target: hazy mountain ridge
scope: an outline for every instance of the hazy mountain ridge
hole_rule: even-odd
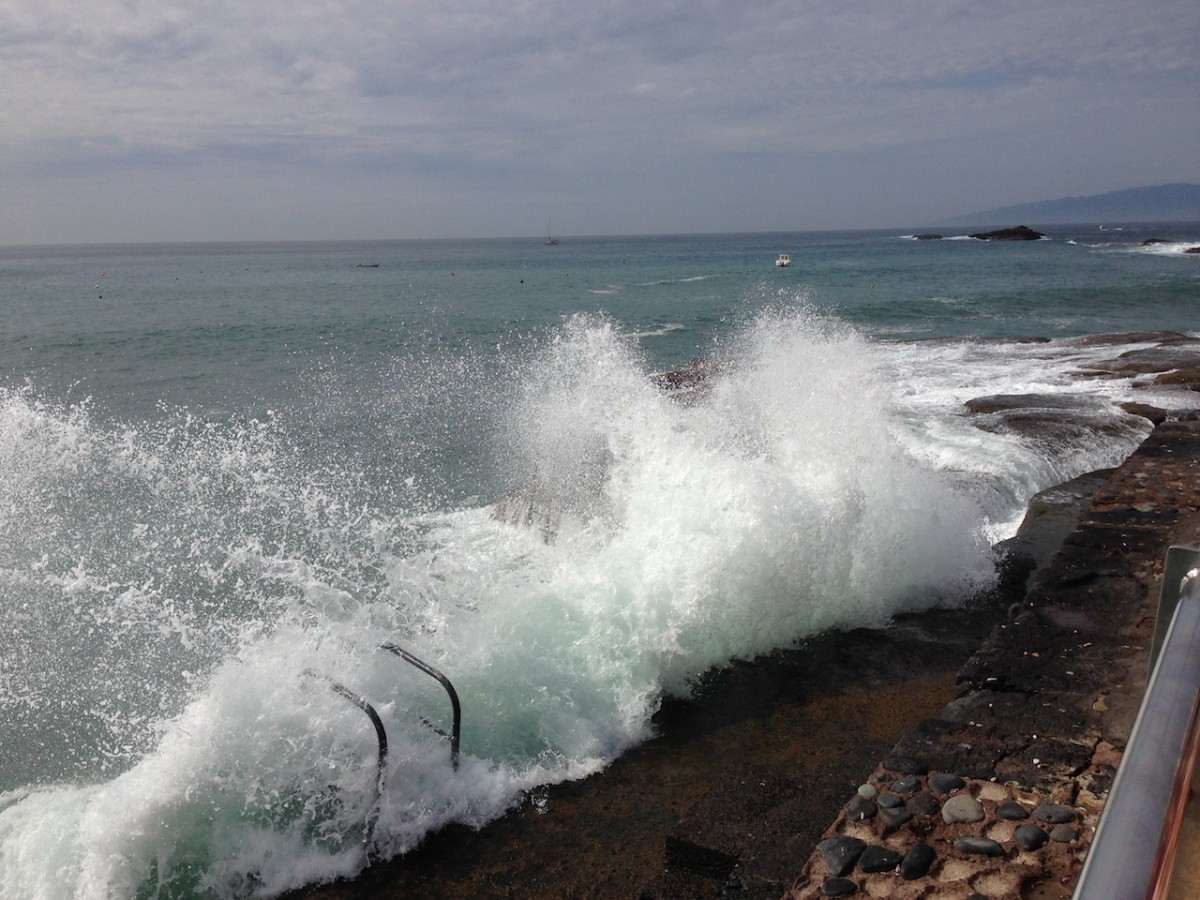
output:
[[[1066,197],[1053,200],[1013,205],[940,220],[940,225],[1001,225],[1019,223],[1033,225],[1084,223],[1200,221],[1200,184],[1186,183],[1172,183],[1146,187],[1125,189],[1086,197]]]

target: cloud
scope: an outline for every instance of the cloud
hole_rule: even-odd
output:
[[[1076,140],[1110,143],[1104,170],[1128,168],[1136,135],[1168,180],[1188,180],[1186,150],[1152,144],[1156,133],[1195,138],[1200,14],[1191,3],[975,3],[944,0],[920,3],[714,2],[491,2],[460,0],[436,3],[308,0],[167,0],[9,0],[0,10],[0,75],[8,88],[0,97],[0,165],[27,184],[100,172],[134,179],[154,167],[194,167],[244,185],[249,167],[285,168],[314,184],[371,177],[408,179],[421,192],[472,190],[520,203],[522,190],[605,206],[613,197],[583,197],[587,190],[623,190],[622,201],[634,205],[650,183],[663,186],[654,203],[671,202],[670,190],[700,171],[727,182],[710,188],[731,195],[741,182],[769,182],[790,166],[841,171],[845,156],[909,158],[912,172],[927,171],[930,153],[952,174],[957,151],[981,153],[1021,140],[1050,167],[1057,152]],[[1029,199],[1010,181],[982,205]],[[1107,182],[1060,191],[1085,193],[1126,186]],[[861,173],[863,184],[877,184],[890,165]],[[1132,134],[1113,140],[1114,114]],[[631,223],[649,217],[631,208]]]

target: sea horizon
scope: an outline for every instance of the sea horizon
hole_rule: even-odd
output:
[[[847,228],[826,228],[657,232],[555,233],[557,241],[621,239],[721,238],[754,236],[825,235],[833,236],[880,235],[896,232],[901,236],[943,229],[960,235],[1026,224],[1036,230],[1044,228],[1056,231],[1076,231],[1091,227],[1108,230],[1128,228],[1167,227],[1171,228],[1193,226],[1200,220],[1148,218],[1133,220],[1039,221],[1010,221],[1006,219],[978,225],[948,224],[934,220],[920,224]],[[298,238],[261,237],[237,239],[205,238],[162,240],[83,241],[0,243],[2,249],[186,246],[385,244],[396,243],[489,242],[520,241],[546,244],[546,235],[532,234],[408,237]]]

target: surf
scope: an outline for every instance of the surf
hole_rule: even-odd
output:
[[[519,347],[498,367],[397,362],[358,405],[339,378],[312,397],[326,412],[281,407],[254,421],[214,423],[178,410],[139,426],[100,423],[85,405],[55,405],[24,389],[2,394],[3,559],[4,780],[0,800],[0,893],[38,897],[272,896],[308,883],[356,874],[371,860],[401,855],[450,822],[479,827],[512,809],[535,787],[593,774],[653,733],[653,717],[665,696],[686,696],[702,673],[829,629],[884,623],[897,612],[960,602],[992,583],[994,529],[1024,501],[1029,484],[980,492],[963,461],[934,452],[944,414],[913,409],[897,386],[895,353],[834,319],[785,303],[756,315],[708,350],[714,371],[701,396],[685,403],[649,378],[650,365],[617,321],[596,314],[571,317]],[[492,478],[478,501],[402,465],[386,483],[363,475],[424,457],[342,433],[343,448],[312,453],[314,420],[356,420],[387,390],[404,398],[386,409],[409,424],[429,421],[411,409],[447,396],[478,406],[452,440],[484,440]],[[442,687],[379,648],[392,640],[446,673],[462,698],[462,755],[455,769],[442,736],[448,709]],[[532,483],[550,530],[494,516],[495,500]],[[332,680],[370,701],[387,733],[389,755],[379,790],[375,734],[361,710],[329,687]],[[995,487],[1026,463],[1005,450],[986,479]],[[361,432],[372,439],[390,426],[378,421]]]

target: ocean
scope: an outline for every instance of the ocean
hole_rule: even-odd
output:
[[[591,775],[654,734],[653,716],[665,696],[685,696],[703,673],[831,629],[883,624],[896,613],[961,603],[994,581],[994,543],[1012,535],[1036,491],[1122,460],[1151,428],[1118,404],[1149,399],[1129,378],[1085,377],[1089,365],[1147,345],[1146,330],[1199,334],[1200,224],[1046,227],[1043,241],[918,240],[895,231],[775,234],[396,242],[0,247],[0,896],[16,898],[268,897],[405,853],[447,823],[480,826],[506,813],[537,787]],[[963,413],[972,397],[1046,394],[1085,414],[1086,427],[1031,433]],[[451,759],[452,708],[446,687],[384,646],[393,643],[446,675],[462,704],[460,754]],[[703,391],[668,391],[653,376],[705,360]],[[1200,408],[1200,394],[1169,394],[1171,408]]]

